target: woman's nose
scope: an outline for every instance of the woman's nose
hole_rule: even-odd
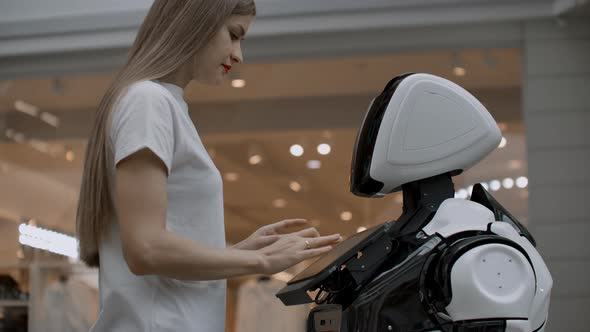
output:
[[[238,46],[236,50],[232,53],[231,58],[232,62],[237,63],[241,63],[243,62],[243,58],[242,54],[241,47]]]

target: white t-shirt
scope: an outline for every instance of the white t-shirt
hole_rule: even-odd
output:
[[[275,296],[287,283],[272,278],[265,281],[249,280],[242,284],[238,291],[237,307],[235,328],[235,332],[307,332],[307,320],[310,308],[309,305],[286,306]]]
[[[144,148],[149,148],[164,162],[168,170],[167,189],[168,199],[167,226],[168,230],[206,246],[217,248],[225,248],[225,238],[223,206],[222,178],[202,143],[195,127],[189,116],[188,107],[183,98],[183,89],[175,85],[154,81],[143,81],[132,84],[113,111],[109,135],[114,157],[112,162],[111,179],[115,181],[115,165],[124,158]],[[109,237],[102,242],[100,248],[100,287],[101,309],[98,319],[91,332],[142,332],[189,331],[220,332],[225,331],[226,295],[226,281],[184,281],[158,276],[137,276],[131,273],[123,257],[117,222],[112,222]]]

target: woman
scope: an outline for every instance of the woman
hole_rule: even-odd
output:
[[[293,228],[306,224],[302,219],[285,220],[263,227],[232,248],[225,248],[222,187],[222,178],[207,153],[189,116],[187,104],[183,101],[183,90],[192,79],[208,84],[218,84],[226,77],[234,64],[243,62],[240,44],[255,14],[255,6],[252,0],[155,0],[140,28],[125,65],[114,80],[100,103],[94,127],[88,144],[77,216],[77,227],[81,259],[91,266],[100,266],[101,311],[92,331],[195,331],[220,332],[225,330],[225,278],[249,274],[273,274],[305,260],[328,252],[332,245],[340,241],[340,235],[320,236],[313,227],[294,233]]]

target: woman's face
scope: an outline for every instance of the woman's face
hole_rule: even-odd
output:
[[[193,79],[201,83],[216,85],[222,83],[229,74],[235,64],[243,62],[243,58],[241,48],[241,42],[244,38],[254,17],[252,16],[232,15],[225,23],[208,44],[199,52],[195,55],[192,66],[193,74]]]

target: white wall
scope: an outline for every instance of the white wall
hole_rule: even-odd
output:
[[[546,260],[554,278],[554,288],[547,331],[587,332],[590,328],[590,249],[588,242],[590,235],[590,127],[590,24],[579,21],[567,21],[568,25],[561,25],[554,21],[536,21],[525,24],[523,86],[525,123],[527,132],[529,176],[529,213],[531,231],[536,238],[542,255]]]

